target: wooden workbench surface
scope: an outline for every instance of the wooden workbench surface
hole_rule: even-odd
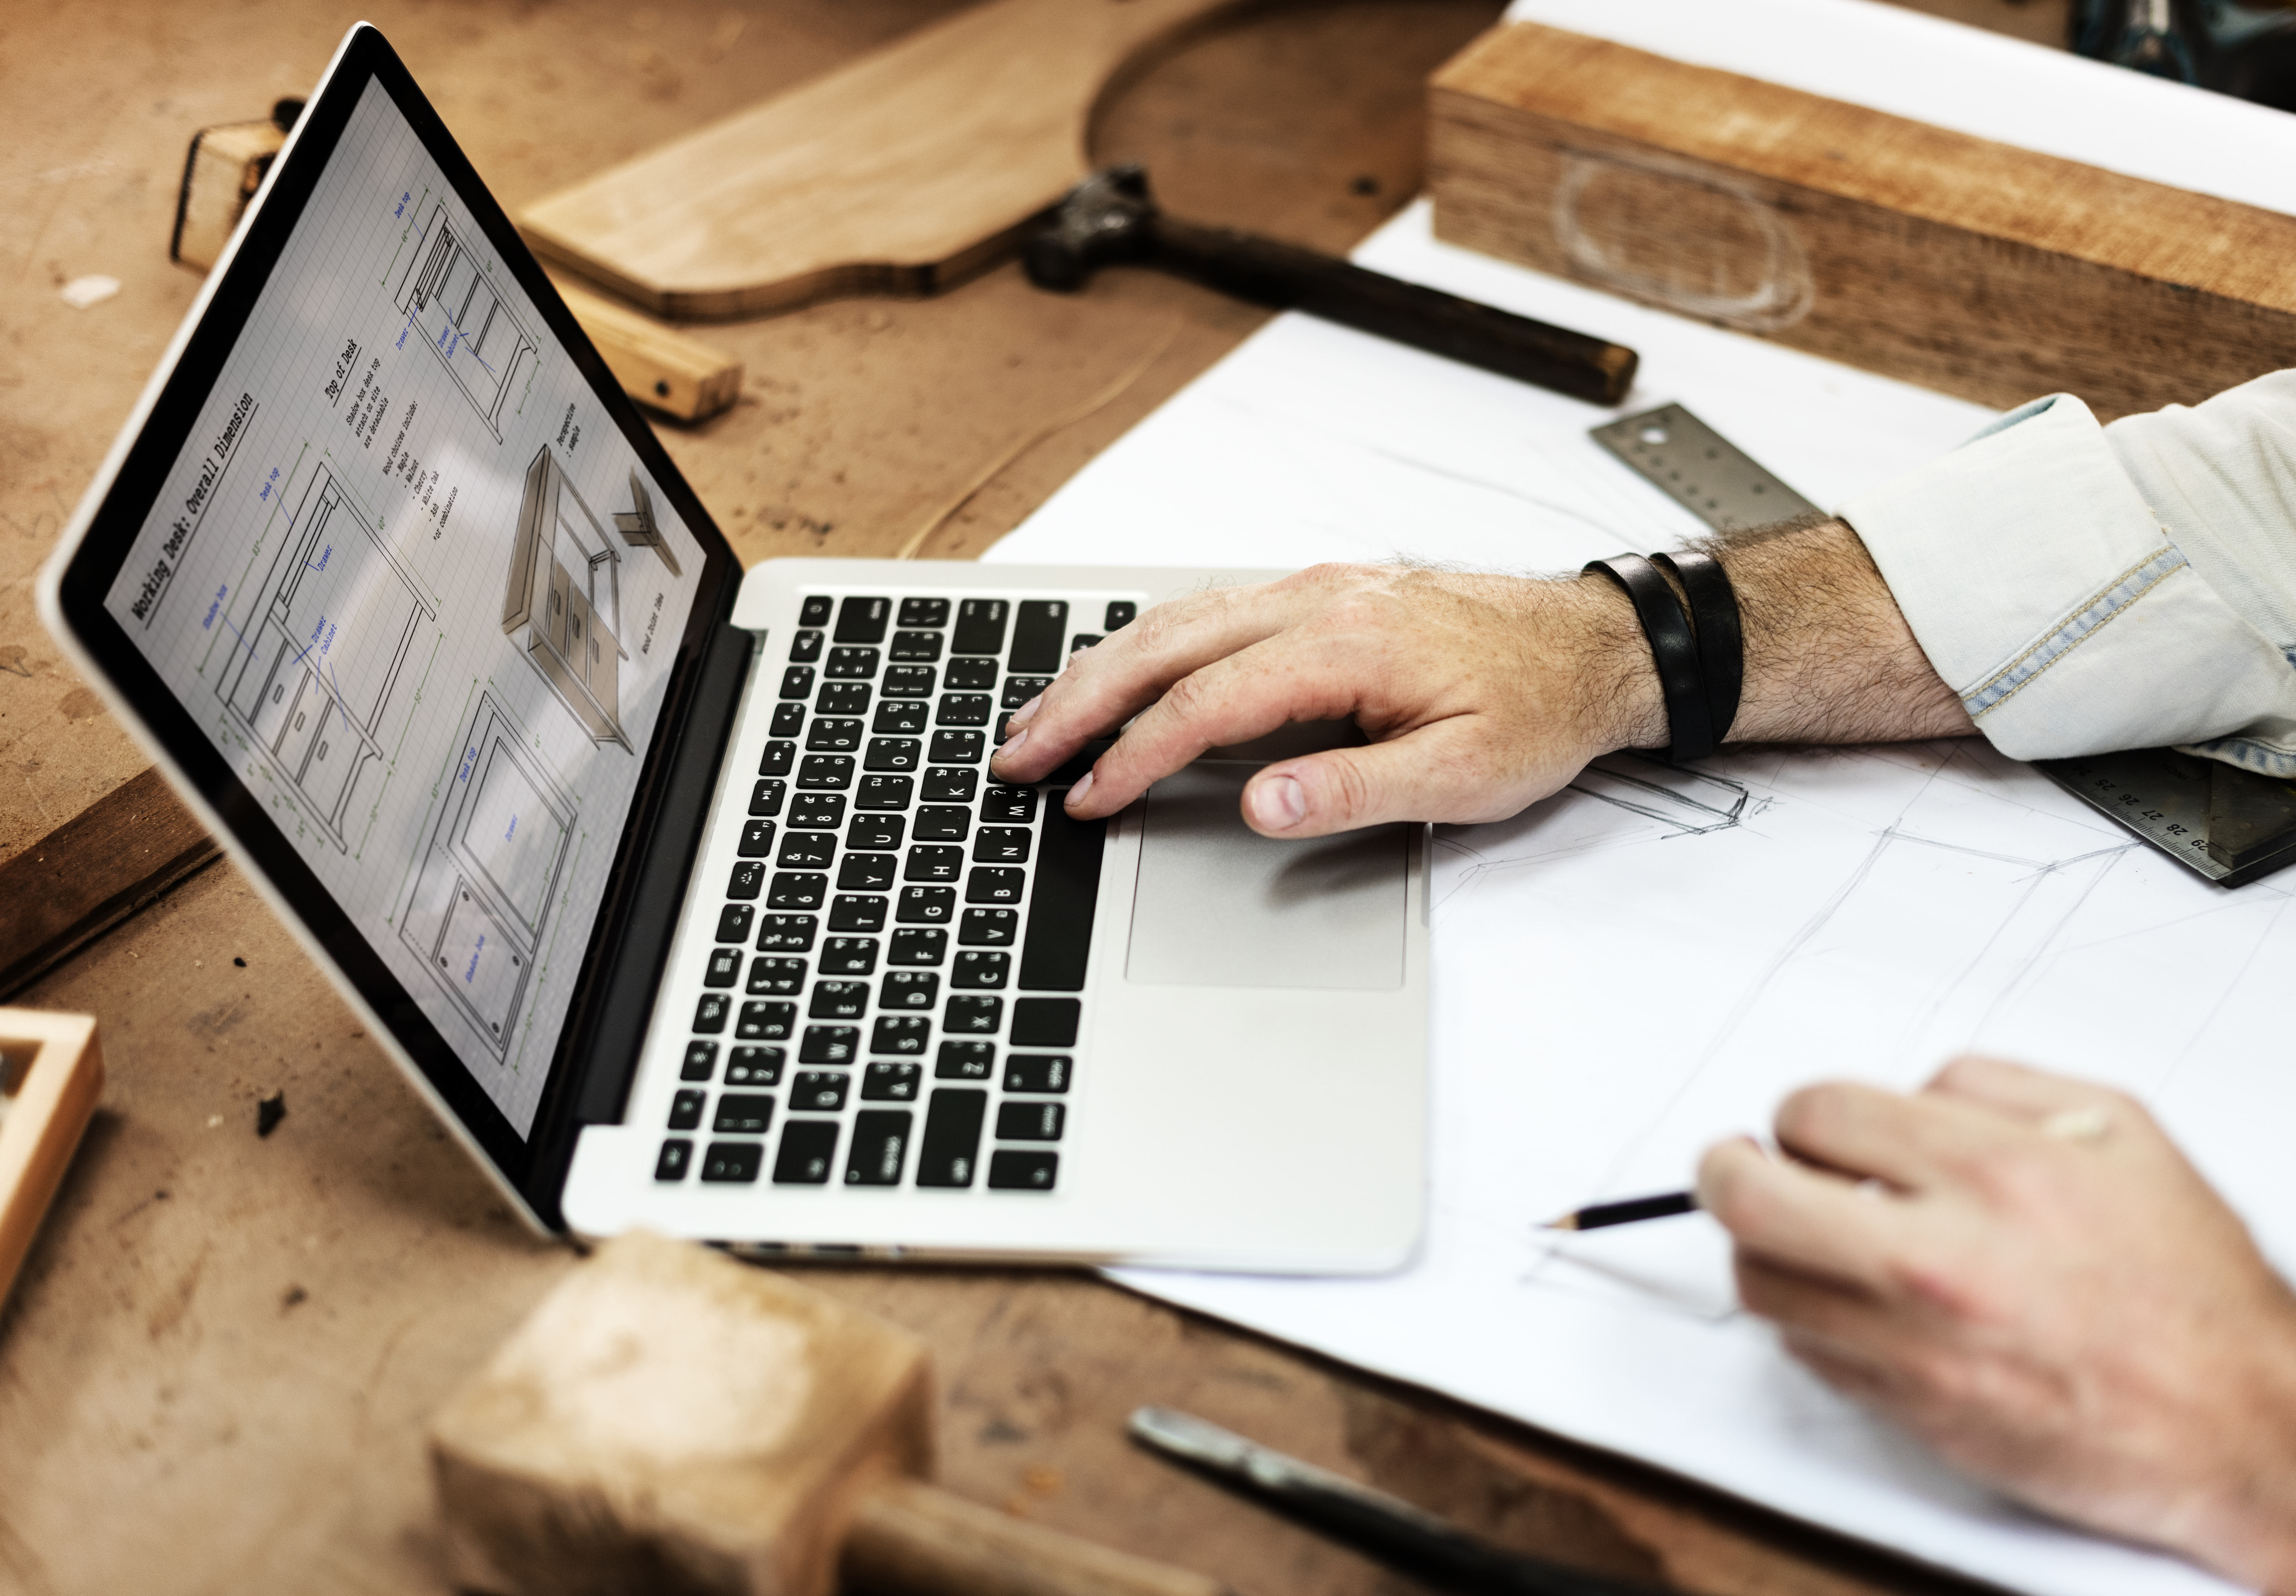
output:
[[[229,864],[202,870],[11,1001],[98,1015],[111,1073],[102,1109],[0,1327],[0,1592],[440,1591],[419,1423],[571,1261],[518,1226]],[[307,89],[354,14],[380,24],[509,208],[954,9],[955,0],[789,0],[748,5],[591,0],[201,5],[104,0],[0,12],[0,178],[15,219],[0,247],[11,289],[0,312],[0,862],[37,863],[43,840],[147,764],[37,628],[29,581],[198,286],[164,251],[187,136]],[[1716,1592],[1823,1593],[1963,1588],[1656,1477],[1063,1273],[846,1269],[808,1277],[924,1334],[940,1367],[944,1478],[962,1493],[1125,1546],[1186,1560],[1252,1596],[1383,1594],[1409,1584],[1131,1451],[1120,1420],[1142,1402],[1184,1406],[1427,1504],[1512,1544],[1636,1578]],[[1160,276],[1111,271],[1072,299],[1037,294],[1007,266],[932,302],[849,302],[704,333],[747,362],[747,388],[731,413],[664,441],[748,561],[779,553],[887,554],[929,528],[928,555],[974,555],[1107,443],[1259,323],[1259,315]],[[1328,0],[1275,10],[1185,49],[1128,88],[1101,119],[1095,156],[1148,160],[1172,209],[1343,250],[1416,187],[1420,80],[1497,12],[1496,0]],[[89,273],[120,279],[119,297],[74,311],[55,291]],[[1991,8],[2027,30],[2062,5],[1939,0],[1956,15]],[[258,1136],[256,1103],[278,1092],[287,1116]],[[140,819],[99,816],[129,848]]]

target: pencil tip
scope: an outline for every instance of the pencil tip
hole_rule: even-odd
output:
[[[1543,1230],[1564,1232],[1576,1232],[1579,1227],[1578,1215],[1573,1213],[1544,1223],[1537,1227]]]

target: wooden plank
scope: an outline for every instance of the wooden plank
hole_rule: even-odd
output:
[[[1439,236],[1601,288],[1985,403],[2005,406],[2056,389],[2077,392],[2106,416],[2196,400],[2296,361],[2296,218],[2158,184],[1539,24],[1496,28],[1439,73],[1431,86],[1431,167]]]
[[[148,767],[0,868],[0,998],[11,994],[218,856],[217,843],[169,790],[158,769]]]
[[[553,274],[553,282],[626,393],[639,403],[684,422],[699,422],[725,411],[738,398],[744,372],[742,362],[720,348],[680,332]]]
[[[6,1297],[94,1110],[105,1074],[94,1018],[0,1007],[0,1301]]]
[[[748,316],[843,294],[926,294],[995,260],[1016,231],[1087,173],[1089,125],[1104,93],[1237,0],[991,0],[794,90],[631,160],[526,208],[519,223],[537,252],[655,313],[684,319]]]

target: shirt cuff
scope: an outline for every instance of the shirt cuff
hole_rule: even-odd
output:
[[[2027,760],[2177,744],[2276,774],[2296,775],[2296,668],[2206,581],[2144,499],[2087,405],[2059,394],[2011,412],[1961,448],[1839,508],[1869,550],[1931,665],[1957,694],[1978,727],[2005,755]]]

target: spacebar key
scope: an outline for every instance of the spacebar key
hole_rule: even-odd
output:
[[[1057,792],[1048,793],[1017,984],[1021,990],[1077,992],[1084,988],[1101,873],[1107,821],[1078,821],[1068,816]]]

